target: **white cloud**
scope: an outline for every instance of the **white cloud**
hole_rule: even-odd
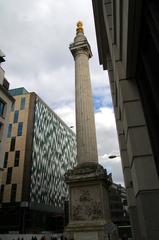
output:
[[[100,156],[113,152],[118,151],[118,145],[114,119],[112,109],[107,107],[111,102],[109,83],[107,72],[102,69],[99,65],[94,23],[92,5],[91,0],[82,0],[78,1],[72,0],[67,1],[63,0],[13,0],[15,1],[6,0],[0,2],[1,15],[0,16],[0,29],[1,43],[0,47],[6,55],[6,61],[3,65],[6,72],[6,76],[11,84],[11,88],[24,86],[29,91],[35,91],[69,126],[75,126],[74,101],[74,61],[69,50],[69,45],[73,40],[75,36],[75,25],[78,20],[84,21],[84,30],[93,52],[93,57],[90,61],[90,68],[93,92],[100,107],[95,115],[97,132],[98,151]],[[120,174],[116,172],[116,168],[112,168],[113,175],[117,176]]]
[[[123,185],[124,184],[122,171],[121,160],[119,156],[119,148],[117,136],[115,120],[113,110],[107,107],[104,107],[100,109],[100,111],[95,114],[97,137],[98,148],[99,160],[100,164],[103,165],[110,174],[111,171],[114,182],[118,183]],[[116,158],[110,159],[108,157],[112,155],[118,156]]]
[[[95,115],[96,125],[97,139],[98,149],[99,159],[99,163],[105,167],[110,174],[111,171],[113,179],[115,182],[123,185],[123,177],[121,164],[121,160],[119,156],[119,150],[117,138],[116,133],[115,121],[114,116],[112,109],[108,108],[101,108]],[[74,126],[73,130],[75,131],[75,110],[74,105],[75,104],[71,103],[69,105],[61,107],[57,109],[55,109],[55,112],[66,122],[68,126]],[[110,155],[116,155],[117,157],[112,159],[108,159]]]
[[[108,173],[112,173],[112,177],[114,182],[118,184],[124,185],[123,175],[121,161],[120,157],[118,157],[118,154],[116,158],[110,159],[109,160],[109,156],[112,154],[106,154],[102,156],[99,156],[99,163],[105,168],[106,168]]]
[[[75,126],[75,117],[74,104],[73,102],[69,104],[70,105],[59,107],[61,108],[56,108],[55,111],[60,118],[63,119],[64,122],[70,127],[71,127],[74,132],[75,132],[76,127]]]

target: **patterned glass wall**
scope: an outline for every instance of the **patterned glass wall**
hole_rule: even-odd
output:
[[[57,207],[61,207],[63,198],[67,193],[67,188],[64,182],[64,174],[68,169],[72,168],[76,163],[76,142],[75,135],[54,113],[38,98],[36,99],[35,116],[34,130],[33,145],[32,162],[31,175],[31,189],[30,194],[31,202],[41,204]]]

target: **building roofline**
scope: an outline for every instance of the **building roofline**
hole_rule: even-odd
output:
[[[13,96],[18,96],[29,93],[24,87],[19,87],[17,88],[9,89],[9,93]],[[13,95],[12,94],[13,91],[17,92],[17,94]],[[19,90],[25,91],[22,93],[18,93]]]
[[[22,94],[16,95],[14,95],[16,96],[14,97],[23,95],[28,94],[34,94],[38,99],[39,97],[40,101],[42,101],[45,106],[53,113],[64,126],[72,133],[73,133],[74,136],[76,136],[76,135],[66,123],[61,119],[53,109],[50,109],[52,108],[48,106],[47,103],[45,103],[43,99],[35,92],[29,92],[23,87],[18,87],[20,88],[9,89],[11,90],[22,89],[23,88],[26,92]]]
[[[104,70],[107,70],[107,55],[109,51],[109,46],[106,32],[104,18],[102,7],[102,1],[96,0],[92,0],[92,3],[94,15],[95,28],[97,43],[99,57],[99,61],[100,65],[103,65]]]
[[[136,0],[127,0],[127,4],[124,5],[123,1],[120,2],[122,9],[124,6],[126,11],[119,11],[120,17],[125,19],[125,25],[121,20],[121,26],[117,28],[116,29],[115,20],[112,26],[112,33],[115,35],[120,32],[120,39],[121,38],[119,46],[113,43],[113,39],[111,37],[108,20],[109,19],[105,18],[106,11],[102,9],[104,8],[102,0],[92,0],[93,9],[94,15],[95,26],[97,42],[99,56],[99,60],[100,64],[102,64],[104,69],[107,69],[107,56],[111,55],[111,59],[113,54],[121,64],[123,73],[125,78],[134,78],[136,73],[137,60],[138,54],[138,46],[140,35],[140,31],[142,15],[142,8],[143,0],[140,1]],[[121,56],[119,57],[115,49],[116,47],[121,49]],[[116,10],[113,10],[112,17],[115,18],[116,16]],[[125,41],[123,41],[123,32],[125,33],[124,38]]]

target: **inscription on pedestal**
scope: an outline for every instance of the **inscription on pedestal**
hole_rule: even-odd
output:
[[[92,186],[88,187],[79,187],[76,189],[72,189],[72,195],[71,193],[72,199],[72,220],[76,221],[87,220],[85,221],[91,220],[91,221],[95,220],[100,219],[103,217],[102,205],[100,200],[100,191],[98,186]]]

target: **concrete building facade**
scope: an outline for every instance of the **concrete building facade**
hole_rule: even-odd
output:
[[[129,208],[134,235],[134,239],[138,239],[151,240],[159,238],[159,176],[158,141],[159,137],[158,130],[159,111],[157,82],[159,73],[157,64],[158,62],[158,28],[159,24],[158,17],[158,10],[159,4],[156,0],[151,1],[125,0],[121,1],[115,0],[92,0],[93,6],[98,48],[100,64],[103,65],[104,70],[108,70],[115,114],[124,176],[128,199]]]
[[[7,136],[5,143],[5,152],[3,170],[2,186],[3,192],[1,192],[1,208],[0,212],[1,216],[0,229],[1,232],[16,231],[24,233],[34,231],[39,232],[43,230],[53,229],[54,215],[63,214],[63,203],[68,194],[68,190],[64,181],[64,174],[68,169],[72,169],[76,162],[76,142],[75,135],[72,131],[36,94],[27,92],[24,88],[14,89],[9,91],[15,99],[15,105],[10,114]]]
[[[9,83],[6,79],[5,77],[5,73],[2,67],[1,68],[1,63],[5,61],[4,58],[5,57],[1,50],[0,51],[0,183],[1,185],[2,172],[3,168],[4,150],[4,142],[6,138],[8,120],[12,104],[14,103],[14,99],[9,93]],[[1,188],[0,190],[1,192]]]

